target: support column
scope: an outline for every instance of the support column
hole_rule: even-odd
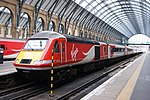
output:
[[[60,32],[59,31],[58,29],[59,21],[59,20],[56,20],[56,26],[55,27],[56,31]]]
[[[77,27],[75,31],[75,36],[79,36],[80,34],[80,30],[79,29],[81,28]]]
[[[36,26],[38,18],[38,17],[40,10],[40,9],[44,2],[44,0],[40,1],[42,2],[38,1],[37,0],[37,4],[36,2],[33,12],[34,18],[34,31],[36,34],[37,30],[37,27]],[[39,3],[39,7],[38,5]]]
[[[4,37],[4,25],[1,25],[1,37]]]
[[[29,36],[33,35],[34,33],[35,35],[34,26],[34,16],[31,16],[30,24],[29,29]],[[33,14],[32,13],[32,15],[33,15]]]
[[[12,38],[17,38],[18,34],[17,29],[17,25],[16,21],[17,23],[16,18],[16,9],[13,9],[12,12],[13,12],[12,15]]]

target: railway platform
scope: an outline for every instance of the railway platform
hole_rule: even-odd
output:
[[[149,100],[150,96],[149,94],[150,90],[150,69],[149,65],[150,53],[144,53],[143,55],[131,63],[125,68],[112,77],[101,85],[82,98],[81,100]]]
[[[13,62],[15,61],[4,61],[4,63],[2,64],[0,64],[0,76],[11,74],[18,72],[17,71],[13,65]]]

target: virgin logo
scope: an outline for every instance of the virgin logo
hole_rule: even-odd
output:
[[[78,48],[75,49],[74,46],[74,44],[73,44],[71,52],[72,61],[76,61],[76,56],[78,52]]]

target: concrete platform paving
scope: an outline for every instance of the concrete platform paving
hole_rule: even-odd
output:
[[[15,61],[4,61],[4,63],[2,64],[0,64],[0,76],[11,74],[17,72],[17,70],[16,70],[14,65],[13,67],[13,62]]]
[[[150,57],[150,53],[146,53],[144,54],[131,63],[125,68],[112,77],[101,85],[92,91],[80,100],[128,100],[132,99],[133,100],[137,100],[137,98],[139,97],[137,96],[139,92],[136,94],[135,93],[136,97],[136,99],[133,92],[133,97],[131,96],[132,94],[132,92],[137,91],[133,89],[140,86],[136,85],[137,80],[144,63],[145,63],[145,59],[149,58]],[[148,100],[146,99],[138,99],[139,100]],[[149,77],[147,77],[147,80],[149,80]],[[149,70],[150,72],[150,68],[149,66]],[[142,87],[142,84],[138,84],[141,85]],[[150,91],[150,89],[149,91],[148,94]]]

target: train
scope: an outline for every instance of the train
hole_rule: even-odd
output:
[[[40,32],[35,34],[28,39],[27,40],[24,46],[13,63],[19,73],[28,73],[36,75],[43,75],[38,73],[40,72],[45,73],[45,72],[49,72],[52,68],[54,69],[57,76],[58,77],[62,76],[62,74],[67,73],[71,75],[76,75],[78,71],[84,71],[95,68],[95,67],[91,66],[87,67],[87,65],[83,66],[84,64],[95,63],[104,63],[108,63],[109,59],[112,62],[117,59],[121,59],[129,55],[134,54],[133,49],[127,46],[120,45],[114,44],[109,44],[102,42],[94,40],[85,39],[78,37],[65,34],[61,34],[56,32],[50,31],[42,31]],[[103,66],[99,66],[97,67],[101,67]]]
[[[4,60],[12,60],[16,59],[17,56],[23,47],[25,43],[25,40],[13,39],[0,38],[0,47],[3,51],[3,56]]]

